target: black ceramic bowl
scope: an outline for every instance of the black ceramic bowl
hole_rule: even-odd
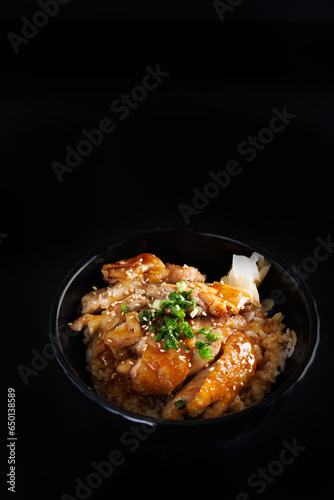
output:
[[[202,436],[209,438],[213,431],[221,437],[230,438],[242,433],[256,425],[269,414],[275,404],[284,401],[287,394],[306,373],[314,358],[319,338],[319,323],[315,303],[307,287],[280,258],[257,245],[226,235],[209,233],[201,230],[164,228],[149,232],[138,232],[112,243],[82,260],[68,275],[61,286],[54,301],[50,319],[50,326],[57,359],[66,379],[75,389],[70,394],[71,402],[79,400],[72,411],[87,420],[90,435],[101,428],[110,430],[130,428],[134,421],[142,430],[158,439],[177,439],[182,435],[182,441],[196,439]],[[80,314],[80,298],[94,287],[106,286],[101,273],[102,264],[113,262],[145,252],[154,253],[163,260],[171,263],[192,265],[208,275],[207,281],[220,279],[230,268],[233,253],[250,256],[254,250],[262,254],[271,262],[271,268],[259,290],[261,299],[270,296],[276,300],[274,312],[281,311],[285,317],[285,323],[297,332],[298,342],[292,357],[287,360],[286,369],[278,378],[269,395],[260,403],[241,412],[208,420],[171,421],[151,418],[129,412],[103,399],[94,392],[85,364],[84,347],[81,334],[73,333],[67,325]]]

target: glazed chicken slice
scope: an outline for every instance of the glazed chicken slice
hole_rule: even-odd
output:
[[[103,337],[104,342],[110,347],[114,354],[118,354],[116,353],[125,347],[127,347],[136,344],[140,339],[142,335],[142,330],[140,321],[139,316],[137,312],[129,312],[124,315],[125,321],[119,324],[114,327],[110,324],[110,328],[106,327]]]
[[[111,299],[111,288],[105,287],[100,289],[92,291],[84,295],[81,299],[82,312],[83,314],[90,313],[88,314],[94,313],[102,309],[105,309],[110,306],[114,298]]]
[[[207,276],[199,272],[197,268],[190,266],[185,265],[181,266],[173,264],[166,264],[166,266],[169,270],[169,273],[165,281],[169,283],[175,284],[183,280],[183,279],[190,282],[205,282]]]
[[[119,261],[112,264],[103,265],[102,272],[104,280],[113,285],[92,291],[83,296],[81,300],[82,306],[82,313],[95,313],[107,308],[114,302],[124,300],[127,296],[135,291],[145,290],[150,282],[158,282],[168,276],[169,271],[161,260],[152,254],[145,253],[129,259]]]
[[[146,337],[144,337],[137,343],[136,348],[137,353],[141,356],[131,369],[130,373],[132,380],[132,387],[135,392],[151,396],[164,396],[172,393],[173,390],[185,380],[189,373],[190,351],[184,348],[163,350],[164,341],[155,342],[150,332]]]
[[[223,354],[199,391],[194,399],[189,404],[187,409],[189,417],[194,418],[201,414],[203,418],[214,418],[220,416],[227,408],[242,388],[253,376],[255,372],[257,361],[257,355],[253,343],[248,336],[239,331],[228,338]]]
[[[135,281],[127,280],[122,280],[111,286],[92,291],[83,296],[81,300],[82,306],[82,313],[95,313],[108,308],[115,302],[125,300],[130,295],[136,292],[144,291],[147,287],[147,284],[143,284],[140,280]]]
[[[252,303],[253,299],[251,293],[247,290],[237,289],[219,282],[214,282],[211,284],[197,282],[192,284],[188,281],[186,291],[192,290],[192,295],[200,309],[201,314],[211,314],[215,316],[225,317],[234,314],[238,314],[241,309],[247,304]],[[169,294],[178,292],[176,284],[165,284],[159,285],[152,285],[147,288],[147,297],[155,299],[167,299]]]
[[[96,332],[102,332],[105,328],[108,323],[112,318],[108,315],[104,314],[98,315],[88,314],[84,314],[78,318],[72,323],[68,324],[73,331],[84,331],[85,335],[85,341],[88,341],[89,337],[93,335]]]
[[[212,283],[189,283],[189,289],[192,289],[193,293],[192,295],[196,302],[205,313],[221,317],[226,317],[232,314],[238,314],[241,309],[247,304],[252,302],[252,294],[246,290],[236,289],[228,285],[216,281]]]
[[[163,280],[168,276],[169,272],[164,263],[159,258],[152,254],[148,253],[143,253],[134,257],[116,262],[116,263],[107,264],[102,267],[103,279],[109,283],[115,283],[121,280],[140,280],[144,282],[148,281],[153,282],[158,282]]]
[[[250,379],[254,375],[257,361],[257,355],[253,344],[247,335],[240,332],[236,332],[227,339],[222,356],[213,365],[201,371],[196,375],[168,402],[163,411],[163,417],[169,419],[183,419],[186,414],[191,418],[195,418],[199,416],[202,418],[212,418],[220,416],[228,407],[232,401],[242,388]]]
[[[136,292],[126,298],[123,302],[117,301],[117,303],[112,305],[98,315],[88,314],[89,313],[84,314],[75,320],[73,324],[70,324],[71,329],[75,331],[80,331],[87,327],[87,333],[91,335],[98,331],[99,332],[112,329],[119,323],[124,321],[124,315],[121,308],[122,305],[126,306],[130,311],[138,311],[147,305],[147,297],[140,292]]]

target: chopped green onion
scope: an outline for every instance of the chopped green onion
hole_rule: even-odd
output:
[[[193,311],[190,312],[190,316],[193,318],[200,312],[198,308],[196,306],[193,310]]]
[[[120,307],[121,310],[123,314],[125,314],[129,312],[130,312],[130,310],[128,306],[125,305],[127,304],[122,304]]]
[[[197,347],[198,351],[199,354],[202,359],[211,359],[214,357],[213,354],[212,350],[209,344],[200,340],[196,342],[195,346]]]
[[[185,318],[185,313],[178,304],[176,304],[171,308],[170,313],[177,317],[178,317],[183,320],[184,316]]]
[[[152,306],[154,310],[154,317],[150,311],[143,311],[140,315],[141,322],[146,321],[149,326],[149,330],[152,330],[157,334],[153,337],[155,341],[164,341],[164,350],[173,349],[177,349],[182,346],[182,348],[189,350],[189,347],[184,344],[180,338],[181,335],[186,338],[192,338],[194,335],[192,328],[184,319],[186,315],[186,310],[193,308],[189,316],[193,317],[198,314],[199,310],[196,306],[196,301],[190,297],[194,291],[186,291],[186,282],[183,280],[176,284],[179,293],[170,293],[167,299],[155,299]],[[161,318],[164,313],[173,316],[171,317],[165,316]]]
[[[184,292],[186,289],[186,283],[184,279],[180,282],[176,283],[177,288],[179,292],[180,293]]]
[[[183,337],[189,338],[193,338],[194,334],[192,329],[190,325],[186,322],[181,322],[183,323],[179,324],[179,328],[180,332],[185,336]]]
[[[155,309],[160,309],[163,302],[163,300],[161,299],[155,299],[153,303],[153,306],[151,306]]]
[[[142,323],[143,321],[147,322],[151,321],[151,312],[147,310],[144,310],[140,313],[139,318]]]
[[[198,340],[195,345],[197,347],[198,351],[199,354],[202,359],[212,359],[214,356],[213,352],[210,346],[214,341],[219,339],[219,340],[223,339],[220,333],[212,332],[212,329],[208,327],[205,327],[198,330],[198,334],[205,336],[206,340],[207,341]]]
[[[186,407],[186,403],[184,399],[182,398],[181,398],[175,402],[174,401],[174,405],[175,405],[177,409],[181,409]]]
[[[165,339],[164,350],[175,349],[179,348],[178,347],[178,341],[174,334],[172,334],[174,333],[169,331],[165,337]]]

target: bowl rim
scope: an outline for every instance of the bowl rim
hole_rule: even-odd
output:
[[[226,424],[230,421],[250,417],[255,413],[270,407],[276,402],[288,394],[295,385],[304,378],[315,358],[320,340],[320,320],[315,300],[304,280],[284,259],[257,242],[243,236],[201,227],[163,226],[157,226],[153,229],[137,230],[119,236],[82,257],[69,271],[59,286],[52,303],[49,320],[51,339],[57,361],[63,373],[77,389],[95,403],[111,413],[123,417],[129,421],[148,425],[154,427],[184,427],[203,426],[215,424]],[[147,237],[159,233],[183,233],[216,238],[242,245],[267,257],[286,272],[302,294],[308,309],[310,324],[310,341],[306,352],[296,371],[282,386],[270,393],[260,402],[241,411],[212,419],[192,420],[170,420],[137,414],[122,408],[106,400],[100,396],[80,378],[65,356],[60,339],[58,327],[59,310],[67,290],[78,275],[85,267],[107,251],[139,238]],[[298,284],[294,278],[298,277]]]

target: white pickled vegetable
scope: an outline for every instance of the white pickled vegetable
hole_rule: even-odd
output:
[[[233,255],[232,266],[227,276],[221,277],[221,282],[236,288],[243,288],[251,291],[255,301],[259,303],[259,294],[257,288],[263,280],[267,273],[270,267],[270,265],[261,254],[255,252],[249,257],[241,255]]]

